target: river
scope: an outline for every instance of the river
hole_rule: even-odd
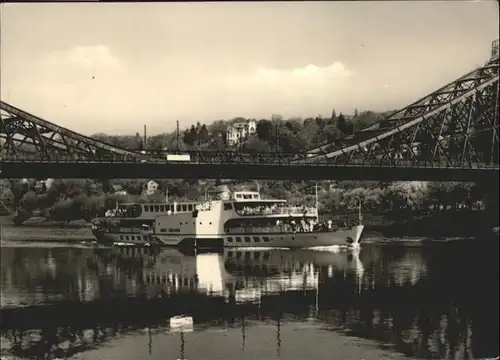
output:
[[[187,254],[174,249],[148,251],[74,247],[1,244],[1,317],[2,355],[22,358],[106,360],[229,359],[311,359],[468,359],[498,356],[498,243],[494,240],[476,240],[413,246],[368,244],[359,253],[279,250],[245,251],[226,250],[221,253]]]

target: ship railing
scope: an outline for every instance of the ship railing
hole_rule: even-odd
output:
[[[98,226],[99,230],[106,233],[112,232],[113,233],[117,233],[144,235],[149,233],[153,230],[141,227],[134,227],[112,226],[104,226],[100,225],[102,226]]]
[[[212,204],[208,202],[207,202],[200,204],[196,205],[196,210],[201,211],[211,211],[212,207]]]
[[[257,226],[245,227],[242,226],[238,227],[226,228],[225,230],[229,235],[234,234],[251,234],[249,235],[260,233],[258,234],[273,233],[307,233],[328,232],[332,232],[337,230],[341,228],[347,228],[351,227],[347,225],[342,227],[332,227],[330,228],[325,224],[311,228],[309,224],[304,225],[300,224],[291,225],[289,224],[281,224],[283,225],[261,227]]]
[[[239,234],[243,233],[245,234],[266,233],[271,233],[280,232],[280,228],[277,226],[273,226],[275,227],[235,227],[227,229],[225,231],[229,234]]]
[[[263,233],[261,234],[270,233],[286,233],[309,232],[319,232],[319,230],[312,230],[314,231],[308,230],[306,231],[302,228],[296,227],[295,230],[292,226],[286,225],[280,225],[276,226],[272,226],[260,227],[256,226],[248,227],[234,227],[226,229],[227,234],[250,234]]]
[[[287,207],[265,208],[252,208],[248,207],[250,208],[245,208],[237,210],[236,211],[237,214],[243,216],[268,215],[303,215],[305,214],[309,216],[317,216],[318,214],[317,209],[313,207]]]

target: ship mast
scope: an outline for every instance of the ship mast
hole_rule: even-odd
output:
[[[319,204],[318,187],[318,182],[316,182],[315,185],[315,204],[316,212],[319,219]]]
[[[359,225],[362,225],[363,218],[362,215],[361,206],[362,208],[362,201],[360,197],[359,202],[358,211],[358,215]]]

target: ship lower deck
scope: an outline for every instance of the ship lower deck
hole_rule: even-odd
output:
[[[231,247],[242,248],[271,247],[294,248],[303,248],[329,246],[337,245],[340,246],[354,246],[358,244],[363,230],[363,226],[359,225],[350,228],[338,229],[334,231],[320,232],[272,233],[258,233],[251,234],[247,233],[237,234],[173,234],[151,233],[94,232],[97,239],[100,243],[115,244],[121,244],[142,246],[147,245],[172,246],[202,248],[216,248]]]

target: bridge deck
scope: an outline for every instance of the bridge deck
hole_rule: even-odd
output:
[[[378,166],[358,164],[344,165],[329,165],[320,163],[310,164],[264,164],[186,163],[149,162],[145,163],[137,162],[47,162],[31,162],[13,161],[0,164],[0,178],[151,178],[160,179],[181,178],[202,179],[200,178],[219,179],[229,178],[236,179],[288,180],[351,180],[386,181],[498,181],[499,175],[499,169],[498,165],[488,167],[484,166],[470,169],[456,167],[434,166],[416,166],[408,167],[406,163],[393,166]]]

